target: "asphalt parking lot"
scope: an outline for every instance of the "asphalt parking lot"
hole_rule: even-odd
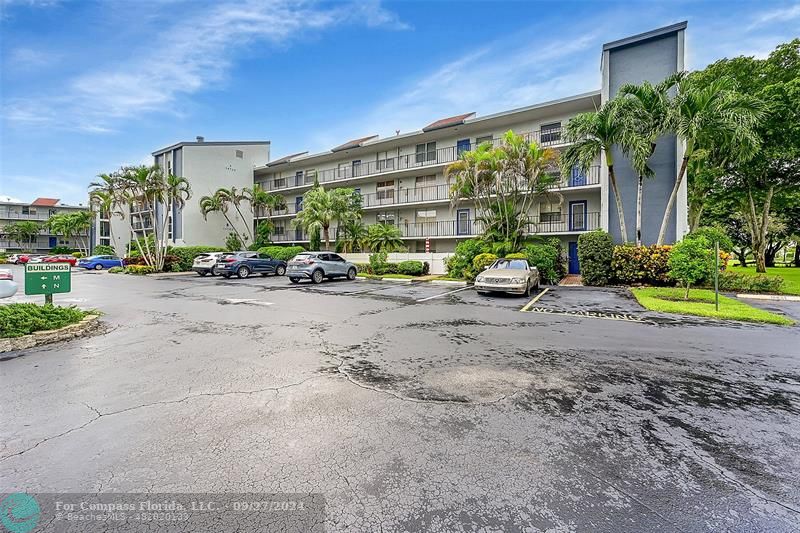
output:
[[[0,363],[3,438],[0,444],[0,490],[67,492],[264,492],[323,494],[326,527],[330,531],[795,531],[800,530],[800,329],[664,317],[642,311],[624,290],[551,287],[536,300],[501,295],[482,297],[469,288],[362,280],[293,285],[284,278],[223,279],[194,276],[139,277],[81,272],[73,277],[73,292],[55,300],[104,311],[104,334],[36,350]]]

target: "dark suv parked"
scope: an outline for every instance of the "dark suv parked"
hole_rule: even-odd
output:
[[[216,265],[216,269],[217,273],[229,278],[234,275],[240,278],[246,278],[255,273],[259,273],[263,276],[270,274],[274,274],[282,277],[286,271],[286,262],[281,260],[274,259],[262,253],[245,251],[222,254]]]

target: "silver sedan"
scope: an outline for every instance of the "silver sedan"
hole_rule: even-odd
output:
[[[526,259],[498,259],[477,276],[474,284],[476,291],[480,294],[485,294],[489,292],[503,292],[517,294],[530,295],[531,290],[538,290],[540,279],[537,267],[530,265]]]

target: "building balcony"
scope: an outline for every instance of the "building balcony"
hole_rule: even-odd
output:
[[[362,207],[365,209],[428,203],[443,203],[451,201],[450,186],[445,184],[425,187],[389,189],[379,192],[362,195]],[[569,177],[558,179],[549,189],[558,190],[579,187],[600,185],[600,166],[594,166],[586,173],[575,171]],[[271,217],[294,216],[303,208],[298,204],[289,204],[282,210],[273,210]],[[265,213],[261,213],[255,218],[271,218]]]
[[[52,215],[48,213],[42,213],[28,214],[18,213],[6,211],[2,211],[0,214],[0,220],[41,221],[46,221],[50,219]]]
[[[428,222],[401,223],[397,225],[403,239],[450,238],[466,238],[475,237],[482,234],[484,227],[482,222],[470,219],[463,220],[440,220]],[[600,228],[600,212],[588,212],[587,213],[561,214],[551,214],[540,216],[532,216],[525,233],[532,235],[548,235],[577,233],[595,230]],[[271,235],[271,240],[276,243],[301,242],[309,242],[308,234],[299,229],[291,229]],[[331,241],[335,240],[337,231],[333,226],[329,231]]]
[[[395,172],[425,168],[452,163],[458,159],[461,152],[474,149],[478,146],[473,143],[439,148],[435,150],[411,154],[374,161],[362,162],[341,165],[337,168],[302,172],[298,172],[293,176],[275,178],[262,182],[262,188],[271,191],[287,190],[312,186],[315,179],[321,184],[365,178]],[[541,146],[549,147],[565,144],[562,140],[561,127],[542,132],[538,131],[523,133],[523,137],[529,141],[535,141]],[[496,147],[502,145],[503,141],[502,137],[496,137],[491,142]]]

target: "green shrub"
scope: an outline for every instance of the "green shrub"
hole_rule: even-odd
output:
[[[424,266],[423,262],[414,260],[409,260],[400,262],[397,266],[398,273],[407,275],[418,276],[422,275],[424,270]]]
[[[190,271],[194,260],[200,253],[220,252],[225,251],[223,246],[182,246],[180,247],[169,247],[167,253],[177,258],[176,262],[178,266],[179,271]]]
[[[670,284],[671,280],[669,274],[670,268],[668,263],[671,247],[655,245],[649,246],[619,245],[614,247],[611,266],[613,275],[612,276],[613,281],[624,284],[639,284],[662,285]]]
[[[282,246],[273,245],[259,248],[257,252],[265,254],[275,259],[286,261],[288,261],[300,253],[304,252],[306,250],[301,246]]]
[[[481,240],[473,239],[469,239],[458,243],[456,246],[454,255],[449,256],[445,262],[445,266],[449,277],[461,279],[473,279],[477,274],[473,269],[473,261],[476,256],[482,253],[490,252],[490,246]]]
[[[423,263],[423,268],[422,275],[429,275],[430,273],[430,263],[426,261],[424,262]]]
[[[40,305],[29,303],[12,303],[0,306],[0,337],[5,338],[23,336],[38,331],[57,329],[80,321],[89,313],[74,307],[58,307],[51,305]]]
[[[128,274],[137,275],[143,275],[155,273],[157,271],[153,267],[146,265],[130,265],[124,268],[124,273]]]
[[[359,273],[365,273],[372,274],[371,267],[372,266],[368,263],[355,263],[357,269]]]
[[[608,284],[612,276],[612,262],[614,247],[611,236],[603,230],[597,230],[580,235],[578,239],[578,246],[577,250],[581,271],[582,280],[586,285],[603,286]]]
[[[492,264],[498,259],[497,255],[490,253],[482,253],[473,258],[473,270],[476,276],[487,267]]]
[[[684,299],[688,299],[690,287],[710,278],[713,274],[715,266],[714,259],[714,253],[706,247],[707,242],[703,239],[688,239],[676,244],[670,251],[668,262],[670,269],[670,277],[680,282],[686,290]]]
[[[387,267],[389,263],[387,258],[388,254],[385,252],[375,252],[370,255],[369,260],[371,273],[377,275],[384,274]]]
[[[114,248],[108,245],[97,245],[94,249],[93,254],[98,255],[116,255]]]
[[[490,244],[490,252],[499,257],[504,257],[511,253],[515,253],[519,252],[518,246],[515,246],[512,242],[508,241],[502,241],[500,242],[494,242]]]
[[[244,245],[238,234],[234,232],[230,232],[226,238],[225,242],[225,246],[226,250],[231,252],[240,251],[244,249]]]
[[[108,273],[114,274],[115,273],[123,273],[125,269],[122,267],[113,267],[108,270]]]
[[[770,276],[762,274],[753,275],[728,271],[724,271],[719,274],[719,289],[729,291],[754,292],[779,293],[783,287],[784,279],[780,276]],[[706,281],[707,285],[713,286],[713,276]]]
[[[722,227],[714,226],[704,226],[696,229],[685,236],[683,240],[692,239],[701,239],[706,241],[705,246],[709,249],[714,249],[714,243],[719,241],[719,247],[721,251],[731,252],[733,248],[733,241],[727,233]]]
[[[526,254],[522,253],[512,253],[505,255],[505,259],[513,260],[514,259],[527,259],[527,258]]]
[[[543,281],[552,284],[558,283],[563,276],[564,269],[561,257],[561,248],[559,239],[553,239],[542,244],[529,244],[525,246],[524,251],[526,257],[532,266],[536,266]]]
[[[72,256],[79,259],[85,257],[85,254],[81,252],[77,251],[71,253]]]
[[[52,248],[49,253],[51,255],[69,255],[76,251],[75,249],[69,246],[60,245]]]

